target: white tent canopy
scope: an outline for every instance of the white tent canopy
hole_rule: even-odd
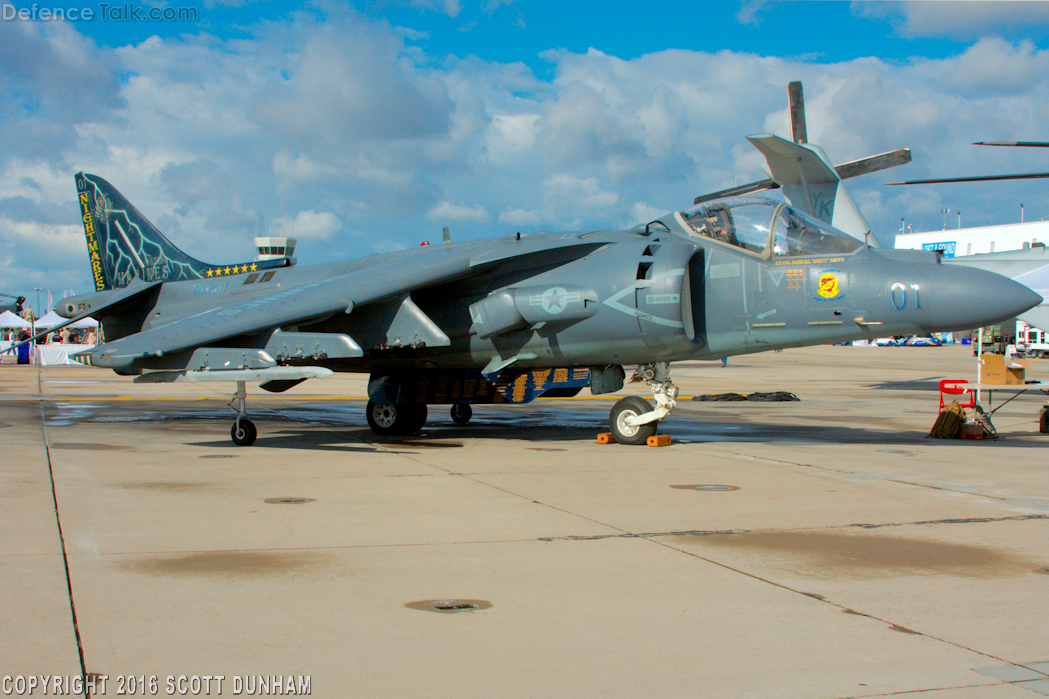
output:
[[[66,320],[52,310],[42,317],[36,320],[35,324],[37,328],[49,328],[60,324]]]
[[[36,321],[36,327],[46,329],[66,322],[67,319],[60,316],[53,309]],[[99,322],[92,318],[85,318],[70,325],[69,327],[79,329],[88,329],[99,327]]]
[[[4,311],[0,316],[0,327],[5,328],[12,328],[27,329],[32,327],[31,324],[10,311]]]

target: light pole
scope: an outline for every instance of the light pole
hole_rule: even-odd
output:
[[[35,322],[39,315],[40,301],[40,297],[41,287],[34,287],[37,293],[38,303],[34,310],[33,317],[33,334],[35,337]]]
[[[959,211],[957,211],[958,221],[958,228],[960,231],[961,227],[961,212]]]
[[[947,216],[950,212],[950,208],[940,208],[940,212],[944,217],[944,221],[943,230],[947,230]]]
[[[1024,221],[1024,207],[1023,202],[1019,204],[1021,211],[1021,223],[1025,222]]]

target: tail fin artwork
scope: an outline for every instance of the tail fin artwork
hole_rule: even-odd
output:
[[[190,257],[172,243],[107,181],[95,175],[79,173],[75,177],[94,283],[96,291],[126,287],[136,276],[146,282],[161,281],[178,281],[216,277],[290,265],[290,260],[282,259],[241,263],[234,265],[213,265]]]

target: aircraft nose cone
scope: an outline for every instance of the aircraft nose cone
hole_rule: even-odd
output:
[[[938,330],[961,330],[997,324],[1010,319],[1043,302],[1042,297],[1024,285],[998,274],[978,269],[953,265],[938,265],[930,271],[927,297],[934,301],[930,306],[930,323]]]

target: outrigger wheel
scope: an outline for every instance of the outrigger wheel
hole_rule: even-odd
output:
[[[410,404],[400,405],[378,404],[369,400],[366,409],[366,418],[371,429],[377,434],[383,436],[406,435],[413,434],[420,431],[426,422],[428,412],[426,404]]]
[[[642,445],[647,442],[648,437],[655,435],[657,427],[657,421],[639,425],[627,425],[626,418],[634,418],[652,411],[652,405],[646,400],[637,396],[630,396],[620,399],[611,409],[609,421],[610,429],[616,442],[621,444]]]
[[[472,417],[473,413],[471,406],[469,404],[461,403],[456,403],[451,406],[450,415],[454,422],[460,425],[464,425],[468,423]]]
[[[257,428],[251,421],[245,418],[238,418],[233,425],[231,431],[231,436],[234,443],[239,446],[250,446],[256,441],[257,435]]]

